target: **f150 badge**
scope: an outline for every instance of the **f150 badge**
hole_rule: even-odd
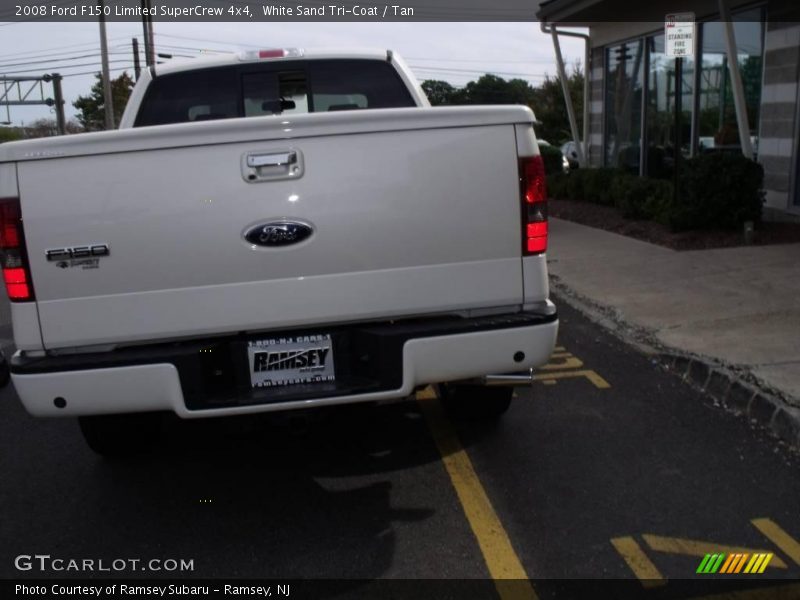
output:
[[[83,269],[92,269],[99,268],[99,258],[108,256],[110,253],[108,244],[92,244],[88,245],[47,249],[45,253],[48,261],[55,262],[58,267],[64,269],[72,267],[80,267]]]

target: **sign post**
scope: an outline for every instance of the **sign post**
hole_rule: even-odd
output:
[[[674,197],[677,202],[679,195],[679,179],[682,139],[681,131],[682,127],[682,80],[683,76],[682,61],[683,57],[694,57],[695,25],[695,15],[691,12],[684,13],[666,14],[665,19],[665,53],[667,57],[675,59],[675,112],[673,160],[674,180]]]
[[[685,12],[683,13],[667,14],[665,17],[665,53],[668,58],[675,58],[692,57],[694,53],[695,27],[695,14],[691,12]]]

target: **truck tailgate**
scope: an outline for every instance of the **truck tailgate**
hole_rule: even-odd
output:
[[[137,149],[18,163],[18,179],[31,270],[45,347],[52,348],[268,329],[377,318],[387,318],[522,304],[519,182],[514,125],[496,123],[483,126],[427,128],[291,137],[288,132],[245,141],[194,144],[178,148]],[[302,161],[302,177],[252,182],[247,180],[246,157],[278,154],[295,151]],[[301,243],[280,247],[255,246],[242,237],[251,227],[288,220],[306,223],[314,233]],[[46,260],[46,250],[107,243],[110,255],[93,260]]]

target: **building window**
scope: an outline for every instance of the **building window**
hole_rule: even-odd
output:
[[[645,172],[648,176],[666,178],[672,177],[675,157],[674,153],[676,126],[675,112],[676,106],[676,60],[666,57],[664,35],[661,34],[647,38],[648,64],[646,104],[646,135],[647,153],[645,163]],[[691,126],[694,79],[694,59],[685,57],[682,61],[681,97],[680,145],[682,156],[688,157],[691,146]]]
[[[608,48],[606,52],[606,83],[605,98],[606,114],[605,137],[605,157],[604,161],[607,166],[619,167],[634,173],[639,173],[641,128],[641,118],[644,71],[644,45],[641,39]]]
[[[739,151],[741,147],[724,38],[723,24],[718,21],[702,23],[702,53],[698,95],[698,151],[703,152],[711,149]],[[763,10],[754,9],[734,15],[734,29],[737,51],[737,59],[743,85],[751,140],[756,152],[763,63]]]
[[[648,37],[606,47],[604,165],[654,177],[672,177],[675,158],[675,90],[676,86],[675,59],[665,57],[664,35],[660,33]],[[688,157],[693,147],[699,152],[726,150],[737,151],[741,149],[725,43],[723,23],[717,20],[697,23],[696,56],[682,59],[680,148],[681,156]],[[738,64],[743,85],[751,139],[754,151],[758,151],[758,133],[763,63],[765,13],[763,8],[753,8],[733,15]],[[640,156],[641,146],[648,148],[645,157]]]

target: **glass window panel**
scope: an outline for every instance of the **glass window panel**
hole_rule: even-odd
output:
[[[702,58],[698,99],[698,151],[723,150],[740,151],[740,143],[728,63],[725,47],[723,23],[717,21],[702,23]],[[738,63],[743,85],[751,139],[756,150],[762,75],[763,29],[761,9],[755,9],[734,15],[734,33],[736,41]]]
[[[664,34],[648,38],[649,63],[646,114],[647,143],[646,172],[648,176],[666,178],[672,177],[674,164],[676,89],[676,60],[665,55]],[[685,57],[682,61],[681,94],[681,133],[680,140],[681,152],[684,157],[689,155],[691,143],[691,124],[694,77],[694,60]]]
[[[607,65],[606,90],[606,110],[605,165],[619,167],[638,174],[641,131],[641,113],[643,86],[644,56],[644,45],[642,39],[608,48],[606,56]]]

